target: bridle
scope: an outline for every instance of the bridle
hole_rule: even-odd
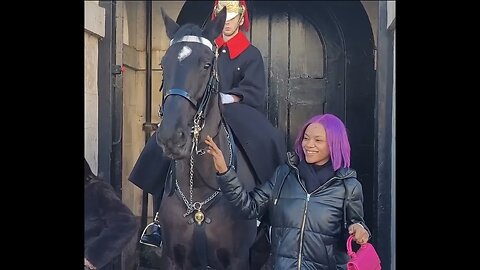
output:
[[[205,118],[207,111],[207,106],[210,100],[212,93],[218,94],[218,79],[216,65],[216,61],[218,54],[216,47],[208,39],[197,36],[187,35],[177,39],[172,39],[170,42],[170,46],[177,43],[184,42],[200,43],[208,47],[214,55],[213,61],[210,67],[210,74],[208,82],[206,86],[206,89],[199,104],[186,90],[178,88],[172,88],[165,92],[164,92],[162,104],[165,104],[166,99],[170,96],[176,95],[185,98],[197,110],[193,118],[193,125],[191,129],[191,134],[193,134],[193,142],[191,151],[195,150],[196,155],[201,155],[205,154],[205,150],[203,149],[198,150],[198,140],[200,132],[205,125]],[[163,117],[163,106],[160,106],[159,115]],[[163,80],[162,82],[162,89],[163,87]]]

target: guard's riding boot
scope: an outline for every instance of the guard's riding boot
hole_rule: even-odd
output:
[[[154,221],[146,226],[144,230],[140,239],[140,243],[151,246],[157,247],[161,247],[162,245],[162,239],[161,228],[160,223],[158,219],[158,213],[159,215],[158,211],[155,216]]]

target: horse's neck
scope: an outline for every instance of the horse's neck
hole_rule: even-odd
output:
[[[228,164],[228,145],[227,134],[225,133],[226,129],[222,120],[221,112],[219,102],[219,95],[216,91],[211,97],[208,105],[204,128],[202,130],[200,134],[200,139],[198,142],[198,149],[206,149],[207,146],[204,141],[207,135],[212,137],[216,144],[221,149],[225,156],[226,160]],[[211,155],[207,153],[203,155],[195,155],[194,161],[198,166],[196,171],[205,179],[205,177],[209,179],[214,178],[215,172],[212,157]]]
[[[201,132],[201,138],[206,138],[206,134],[214,138],[215,138],[221,129],[222,122],[222,118],[220,106],[219,101],[219,93],[215,91],[211,96],[208,104],[206,110],[205,125]],[[205,142],[201,141],[200,144],[202,144]]]

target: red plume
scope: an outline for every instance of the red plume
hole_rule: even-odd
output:
[[[211,20],[213,20],[215,18],[216,14],[216,8],[218,4],[218,0],[215,0],[215,2],[213,8],[212,14],[211,16]]]
[[[243,32],[247,32],[249,31],[250,25],[248,13],[247,6],[245,0],[240,0],[240,4],[243,6],[244,10],[243,16],[244,18],[244,22],[242,26],[240,26],[240,30],[245,31]]]

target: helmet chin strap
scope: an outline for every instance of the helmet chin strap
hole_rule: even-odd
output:
[[[243,17],[243,13],[241,13],[241,17],[240,15],[237,26],[235,30],[236,32],[237,30],[240,31],[239,29],[241,25],[240,26],[240,21],[241,21]]]

